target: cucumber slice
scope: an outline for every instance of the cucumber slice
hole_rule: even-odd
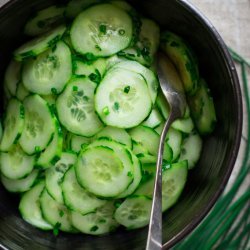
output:
[[[143,148],[142,144],[132,140],[133,144],[133,150],[132,150],[135,155],[144,154],[149,154],[148,150],[144,147]]]
[[[72,18],[74,18],[79,14],[85,9],[92,5],[93,5],[100,2],[100,0],[71,0],[67,5],[65,12],[66,17],[74,19]]]
[[[122,160],[117,157],[114,150],[106,146],[97,146],[95,147],[91,147],[80,153],[76,166],[76,174],[80,185],[85,188],[90,192],[100,197],[114,197],[123,192],[130,185],[133,180],[133,173],[131,170],[130,166],[123,164]]]
[[[29,94],[30,96],[30,92],[27,90],[26,86],[25,88],[22,82],[19,82],[17,88],[16,92],[16,96],[18,100],[23,101]]]
[[[72,70],[71,53],[69,47],[63,42],[59,41],[56,45],[55,49],[51,49],[39,55],[38,57],[27,60],[24,64],[22,74],[22,80],[26,88],[30,91],[38,94],[47,95],[56,93],[57,94],[61,92],[66,84],[70,78],[72,74]]]
[[[142,125],[147,127],[154,128],[158,126],[162,121],[163,123],[163,118],[157,108],[153,108],[149,116],[142,124]]]
[[[108,1],[113,5],[114,5],[119,8],[124,10],[125,11],[129,13],[130,12],[134,10],[132,6],[125,1],[117,0],[110,0],[112,1]]]
[[[29,156],[25,154],[19,144],[16,144],[11,148],[9,152],[6,153],[2,152],[0,153],[1,171],[4,176],[10,179],[20,179],[24,178],[28,175],[30,174],[33,169],[35,161],[35,157],[33,156]]]
[[[108,126],[107,126],[96,135],[96,139],[105,138],[109,138],[115,141],[127,146],[128,148],[132,149],[132,140],[130,136],[126,131],[126,130],[114,127]]]
[[[197,62],[195,57],[191,49],[184,40],[172,32],[167,31],[162,34],[162,48],[173,62],[175,65],[179,73],[185,89],[188,95],[192,95],[197,91],[198,87],[199,74]]]
[[[44,100],[38,95],[32,95],[25,98],[24,103],[25,115],[24,124],[24,128],[22,134],[20,138],[20,144],[24,151],[28,154],[33,154],[42,151],[47,146],[49,142],[52,137],[52,135],[55,131],[55,127],[54,116],[51,112],[48,105],[45,100]]]
[[[181,152],[180,156],[179,161],[186,160],[188,161],[188,169],[190,169],[194,168],[200,157],[202,148],[202,140],[200,136],[196,133],[192,134],[189,135],[189,136],[185,138],[182,145],[181,146]]]
[[[147,154],[145,153],[140,153],[142,154],[138,154],[137,156],[142,164],[149,164],[151,163],[156,164],[157,160],[157,157],[154,155]]]
[[[32,36],[36,36],[46,32],[50,30],[54,27],[63,22],[64,16],[65,7],[61,6],[57,6],[53,5],[45,9],[38,11],[33,18],[30,19],[25,26],[24,31],[25,34]]]
[[[45,182],[41,181],[39,183],[35,185],[32,189],[25,193],[24,194],[21,198],[19,206],[19,210],[24,220],[36,227],[45,230],[51,230],[54,228],[48,222],[43,219],[40,207],[39,197],[44,188],[44,183]]]
[[[156,167],[154,164],[154,169],[155,169],[154,173],[149,176],[147,180],[148,181],[146,181],[141,184],[140,185],[133,195],[135,196],[135,197],[139,195],[140,196],[144,196],[150,199],[152,199],[154,189],[155,177]]]
[[[82,214],[86,214],[92,212],[93,212],[99,207],[103,206],[106,202],[105,200],[102,200],[89,193],[78,184],[75,173],[75,169],[74,166],[73,166],[68,169],[63,178],[63,181],[61,185],[64,202],[65,204],[70,210],[78,212]]]
[[[67,232],[71,232],[74,231],[74,230],[71,224],[71,218],[70,211],[63,205],[54,200],[49,194],[46,189],[45,187],[41,194],[40,198],[40,202],[42,214],[46,221],[47,221],[54,227],[56,227],[63,231]]]
[[[122,128],[130,128],[138,125],[147,117],[151,110],[152,104],[146,82],[142,76],[134,72],[130,71],[120,68],[116,68],[116,69],[108,71],[102,81],[98,86],[95,95],[95,108],[98,114],[104,123],[111,126]]]
[[[11,99],[8,104],[6,112],[6,116],[4,120],[4,127],[3,134],[0,146],[1,151],[8,151],[14,143],[18,143],[17,142],[20,137],[23,130],[24,124],[24,107],[21,102],[16,99]]]
[[[15,96],[17,87],[19,81],[21,76],[20,71],[21,73],[21,63],[14,60],[11,60],[11,61],[8,66],[5,73],[4,80],[4,84],[9,92],[11,94],[9,95]]]
[[[22,61],[29,58],[34,57],[35,57],[45,51],[49,48],[53,47],[61,38],[66,29],[66,27],[64,26],[60,26],[44,34],[40,37],[34,39],[26,43],[14,51],[14,58],[18,61]]]
[[[157,96],[157,92],[159,84],[159,83],[155,74],[149,69],[145,67],[139,63],[138,62],[125,60],[125,61],[118,62],[118,63],[114,65],[114,68],[122,68],[131,71],[135,72],[142,75],[146,81],[151,99],[153,104],[155,103]]]
[[[124,226],[129,229],[133,229],[140,228],[146,226],[149,222],[151,209],[152,201],[146,197],[142,196],[138,196],[140,197],[130,197],[125,200],[119,207],[115,212],[114,216],[116,221],[120,224]]]
[[[7,190],[10,192],[24,192],[29,190],[33,185],[34,184],[39,173],[39,171],[37,170],[33,170],[28,176],[22,179],[15,180],[6,178],[4,175],[1,175],[1,181],[6,190]]]
[[[60,186],[63,180],[63,177],[66,172],[70,167],[74,165],[77,160],[77,158],[76,154],[67,152],[63,152],[59,161],[57,161],[55,165],[45,171],[45,180],[46,188],[49,194],[58,202],[62,204],[64,203],[63,199],[61,186]]]
[[[165,170],[162,175],[162,208],[163,212],[165,211],[175,204],[179,198],[184,188],[187,179],[188,171],[188,165],[187,161],[182,161],[171,165],[171,167]]]
[[[37,160],[36,165],[37,166],[40,168],[45,169],[50,167],[58,161],[58,159],[60,159],[62,153],[63,143],[63,137],[59,122],[55,119],[55,127],[56,127],[54,135],[52,140],[43,152],[42,152]]]
[[[125,48],[130,44],[132,38],[133,32],[133,27],[131,18],[126,12],[121,9],[110,4],[101,4],[89,8],[83,12],[75,19],[71,28],[71,39],[74,49],[81,54],[85,54],[90,53],[98,57],[104,57],[109,56],[115,54]],[[112,19],[109,18],[112,16]]]
[[[207,86],[207,85],[204,79],[201,79],[199,88],[195,95],[189,98],[188,100],[193,118],[196,126],[200,134],[205,135],[209,134],[214,130],[216,122],[216,114],[213,99],[211,95],[210,90]]]
[[[160,137],[153,129],[141,125],[137,127],[130,130],[129,133],[133,140],[142,145],[142,147],[146,149],[151,154],[154,156],[157,156],[158,152],[158,147],[160,139]],[[172,151],[170,147],[166,142],[165,144],[163,156],[163,157],[166,161],[171,162],[173,155]]]
[[[108,233],[113,231],[120,225],[114,220],[113,215],[116,208],[114,204],[116,202],[112,201],[108,201],[105,205],[99,208],[94,212],[86,215],[82,215],[79,213],[75,212],[71,212],[72,218],[72,225],[81,232],[86,234],[95,235],[100,235]]]
[[[89,145],[93,140],[93,138],[91,137],[86,137],[74,135],[72,135],[71,138],[70,142],[71,146],[71,150],[72,150],[77,153],[79,153],[83,147]]]
[[[95,113],[94,106],[94,93],[96,86],[96,84],[85,78],[82,77],[73,79],[68,83],[66,88],[62,94],[58,98],[56,102],[56,106],[60,122],[71,132],[83,136],[90,137],[94,135],[102,129],[103,125]]]

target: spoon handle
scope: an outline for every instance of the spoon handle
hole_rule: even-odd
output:
[[[156,172],[153,197],[151,212],[149,227],[148,234],[146,250],[158,250],[162,249],[162,168],[163,156],[164,146],[166,135],[172,123],[176,118],[174,112],[171,110],[168,118],[164,125],[160,138],[157,161]]]

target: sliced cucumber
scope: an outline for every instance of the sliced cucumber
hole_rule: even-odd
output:
[[[22,101],[29,95],[30,95],[29,89],[28,91],[27,89],[23,84],[22,82],[19,82],[17,88],[16,92],[16,96],[18,100]]]
[[[150,112],[152,104],[146,82],[142,76],[134,72],[121,68],[116,68],[107,72],[104,78],[97,88],[95,96],[95,108],[98,114],[104,123],[108,125],[123,128],[130,128],[138,125],[147,117]]]
[[[38,11],[34,16],[34,17],[29,20],[25,26],[24,30],[25,34],[32,36],[36,36],[46,32],[50,30],[54,27],[63,22],[64,16],[65,7],[53,5],[45,9]]]
[[[60,26],[44,34],[40,37],[34,39],[26,43],[14,51],[14,56],[17,61],[21,61],[32,57],[35,57],[50,48],[54,47],[55,45],[61,38],[66,29],[66,27],[64,26]]]
[[[9,179],[7,178],[3,175],[1,175],[1,181],[6,190],[7,190],[10,192],[24,192],[29,190],[35,182],[36,179],[39,173],[39,171],[37,170],[33,170],[28,176],[22,179]]]
[[[44,188],[44,182],[42,181],[37,184],[30,190],[24,194],[21,198],[21,200],[19,206],[19,210],[24,220],[34,226],[44,230],[51,230],[53,229],[52,225],[43,219],[40,207],[40,203],[39,198]]]
[[[142,144],[135,141],[132,141],[133,145],[133,150],[132,150],[135,155],[144,154],[149,154],[148,150],[144,147],[143,148]]]
[[[103,206],[106,202],[107,201],[99,199],[92,194],[91,194],[80,186],[77,181],[75,173],[75,169],[74,166],[73,166],[68,169],[63,178],[63,181],[61,185],[64,202],[65,204],[70,210],[78,212],[82,214],[86,214],[92,212],[93,212],[99,207]]]
[[[79,155],[78,160],[76,166],[76,172],[77,178],[81,186],[85,188],[92,193],[100,197],[114,197],[123,192],[130,185],[133,180],[133,173],[131,170],[130,166],[123,164],[122,159],[119,159],[115,153],[114,150],[106,146],[97,146],[88,148]]]
[[[173,62],[175,65],[179,73],[183,83],[185,90],[186,91],[188,95],[193,95],[197,90],[198,86],[199,74],[197,62],[195,57],[191,49],[184,40],[172,32],[167,31],[162,34],[162,48]]]
[[[114,68],[120,68],[127,69],[127,70],[135,72],[142,75],[146,81],[151,99],[153,104],[155,103],[157,96],[157,92],[159,84],[155,74],[149,69],[145,67],[139,63],[134,61],[130,61],[126,60],[127,61],[122,61],[114,65]]]
[[[40,202],[42,214],[46,221],[47,221],[54,227],[59,227],[59,229],[66,232],[70,232],[74,231],[74,230],[71,224],[71,218],[70,211],[63,205],[54,200],[49,194],[46,189],[45,187],[41,194],[40,198]]]
[[[114,216],[116,221],[120,224],[128,228],[129,229],[133,229],[140,228],[145,226],[149,223],[150,215],[151,210],[152,200],[144,196],[141,196],[137,197],[130,197],[125,200],[119,207],[115,212]]]
[[[91,137],[86,137],[74,135],[72,135],[70,142],[71,148],[74,152],[79,153],[82,149],[83,147],[88,145],[89,144],[93,141],[93,138]]]
[[[157,108],[153,108],[149,116],[142,124],[142,125],[147,127],[154,128],[158,126],[162,121],[163,123],[163,118],[161,114],[160,113]]]
[[[35,157],[33,156],[29,156],[25,154],[19,144],[16,144],[11,148],[9,152],[6,153],[2,152],[0,153],[1,171],[4,176],[10,179],[20,179],[24,178],[28,175],[30,174],[33,169],[35,161]]]
[[[18,83],[20,81],[21,73],[20,75],[21,69],[21,63],[14,60],[12,60],[9,64],[6,70],[4,78],[4,84],[7,89],[12,96],[15,96]]]
[[[44,95],[55,94],[59,94],[63,89],[66,84],[70,78],[72,74],[72,70],[71,53],[69,48],[65,43],[60,41],[56,44],[56,48],[48,50],[37,57],[36,58],[32,58],[24,63],[22,74],[22,80],[26,88],[30,91],[35,93]]]
[[[188,169],[190,169],[194,168],[200,157],[201,152],[202,148],[202,140],[200,136],[196,133],[192,134],[189,135],[189,136],[185,138],[181,147],[181,152],[180,156],[179,161],[186,160],[188,161]]]
[[[144,182],[140,184],[140,185],[133,195],[136,196],[145,196],[150,199],[152,199],[154,188],[155,178],[156,166],[154,166],[155,170],[155,172],[148,177],[147,181]]]
[[[118,0],[113,0],[109,1],[109,2],[117,7],[118,7],[124,10],[125,11],[130,13],[130,12],[134,10],[132,6],[128,3],[126,1]]]
[[[187,161],[182,161],[171,165],[171,167],[165,170],[162,175],[162,208],[163,212],[165,211],[176,203],[180,196],[182,192],[186,182],[188,173],[188,165]]]
[[[152,155],[144,153],[140,153],[142,154],[138,154],[137,156],[142,164],[148,164],[152,163],[156,164],[157,160],[157,159],[156,155]]]
[[[110,4],[102,4],[91,7],[84,11],[75,19],[71,28],[71,39],[74,49],[78,52],[82,54],[92,53],[95,56],[100,57],[104,57],[112,55],[125,48],[130,44],[132,38],[133,30],[132,19],[126,12],[121,9]],[[112,19],[109,18],[112,16]]]
[[[112,201],[108,201],[105,205],[99,208],[94,212],[86,215],[82,215],[79,213],[75,212],[71,212],[72,218],[72,225],[81,232],[86,234],[95,235],[100,235],[108,233],[113,231],[120,225],[114,220],[113,215],[116,208],[114,204],[116,202]]]
[[[20,144],[24,151],[28,154],[33,154],[42,151],[48,144],[55,130],[54,116],[51,112],[49,107],[45,100],[44,100],[38,95],[32,95],[25,98],[24,103],[25,115],[24,124],[24,128],[22,134],[20,138]]]
[[[96,135],[96,139],[105,138],[109,138],[115,141],[125,145],[129,148],[132,149],[132,140],[130,136],[126,131],[126,130],[114,127],[108,126],[107,126]]]
[[[46,170],[45,175],[46,176],[45,180],[46,188],[50,195],[58,202],[62,204],[64,203],[62,193],[61,184],[63,180],[63,177],[65,173],[70,167],[74,165],[77,160],[77,158],[76,154],[67,152],[63,152],[59,161],[52,167]]]
[[[129,131],[129,133],[133,140],[142,145],[142,147],[146,148],[150,154],[156,156],[158,152],[158,147],[160,139],[160,136],[152,129],[148,127],[143,126],[139,126],[135,128],[134,128]],[[173,154],[171,149],[167,143],[165,143],[164,151],[163,156],[166,161],[171,162],[173,155],[171,154]]]
[[[37,160],[36,165],[43,169],[49,168],[50,167],[58,161],[58,159],[60,159],[62,153],[63,143],[63,137],[62,133],[61,128],[57,120],[55,118],[55,127],[56,127],[54,135],[52,140],[43,152],[42,152]]]
[[[205,135],[211,133],[214,129],[216,122],[216,114],[213,99],[211,95],[210,90],[207,86],[207,85],[204,79],[201,79],[200,82],[199,88],[195,95],[191,97],[188,99],[192,115],[193,118],[196,126],[200,134]]]
[[[1,151],[8,151],[14,143],[18,143],[17,142],[20,137],[23,130],[24,124],[24,107],[21,102],[14,98],[9,101],[6,112],[6,116],[4,122],[4,127],[3,134],[0,146]]]
[[[85,78],[82,77],[73,79],[68,83],[66,88],[62,94],[58,98],[56,102],[56,106],[60,122],[71,132],[83,136],[90,137],[94,135],[102,129],[103,125],[96,114],[94,108],[94,93],[96,86],[96,84]]]

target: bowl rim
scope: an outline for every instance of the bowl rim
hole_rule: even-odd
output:
[[[234,89],[235,96],[237,109],[236,108],[237,120],[236,130],[234,136],[234,145],[231,150],[230,154],[231,156],[226,173],[225,174],[218,189],[214,194],[210,201],[206,205],[205,209],[195,216],[191,223],[190,223],[183,229],[174,237],[167,242],[163,244],[162,250],[169,249],[182,240],[186,236],[192,232],[202,221],[215,204],[218,199],[224,190],[228,181],[234,166],[239,150],[241,139],[242,130],[243,122],[243,115],[242,96],[241,91],[240,84],[234,62],[229,52],[225,43],[220,35],[216,29],[206,16],[192,4],[187,0],[174,0],[194,16],[204,27],[217,44],[217,45],[220,50],[220,54],[223,58],[224,62],[228,69],[228,73],[231,79],[231,83]],[[0,2],[0,11],[3,11],[8,8],[20,0],[4,0],[4,2]],[[4,249],[9,250],[8,249],[0,243],[0,247]]]

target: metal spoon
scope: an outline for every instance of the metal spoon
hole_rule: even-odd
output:
[[[182,83],[177,72],[175,68],[168,58],[162,53],[159,53],[158,60],[157,71],[161,89],[165,97],[168,102],[170,109],[169,116],[167,120],[164,125],[160,138],[157,161],[155,182],[151,212],[148,234],[146,250],[157,250],[162,249],[162,171],[163,153],[165,140],[168,129],[169,130],[170,126],[176,119],[180,118],[184,115],[186,107],[186,101],[185,94],[183,88]]]

